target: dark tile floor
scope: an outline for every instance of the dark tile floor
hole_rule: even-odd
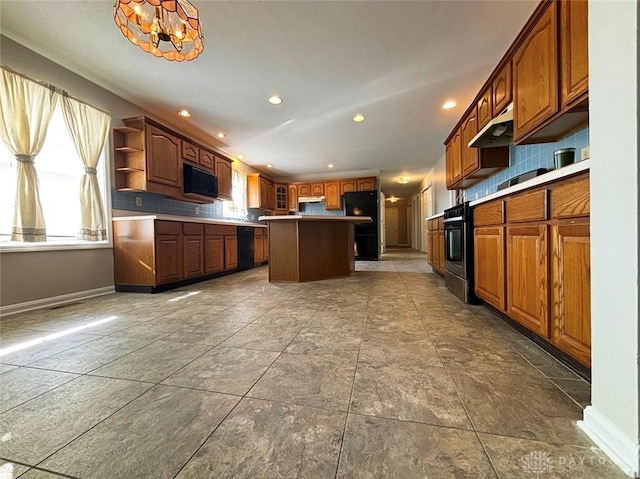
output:
[[[388,253],[381,262],[358,263],[358,270],[351,278],[303,284],[268,284],[266,267],[155,295],[113,294],[54,309],[35,311],[2,319],[0,345],[0,478],[253,478],[571,478],[625,478],[575,425],[590,397],[589,385],[483,307],[463,305],[445,289],[442,279],[431,273],[422,254],[399,250]]]

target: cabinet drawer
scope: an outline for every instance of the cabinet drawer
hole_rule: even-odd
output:
[[[512,223],[534,221],[542,221],[547,220],[547,189],[535,192],[523,194],[507,198],[506,203],[506,219],[507,223]]]
[[[172,235],[182,235],[182,223],[177,221],[163,221],[155,220],[155,231],[156,235],[165,235],[163,234]]]
[[[498,225],[504,223],[504,201],[494,201],[474,207],[473,212],[473,218],[474,226],[479,226]]]
[[[233,236],[237,235],[237,227],[229,225],[205,225],[205,235],[214,235]]]
[[[564,183],[553,188],[551,193],[552,213],[552,218],[565,218],[585,216],[590,216],[590,204],[589,177],[587,176],[577,180]]]
[[[194,223],[183,223],[183,234],[188,235],[203,235],[204,233],[204,224]]]

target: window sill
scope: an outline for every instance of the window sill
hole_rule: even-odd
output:
[[[0,253],[40,252],[47,251],[58,251],[65,250],[69,251],[91,249],[112,249],[114,244],[110,241],[91,242],[85,241],[71,241],[65,241],[42,243],[0,243]]]

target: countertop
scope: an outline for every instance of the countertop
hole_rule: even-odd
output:
[[[370,222],[372,221],[371,217],[365,216],[336,216],[314,215],[278,215],[274,216],[261,216],[257,219],[267,221],[283,221],[290,220],[313,221],[346,221],[354,223],[359,223]]]
[[[426,220],[429,220],[436,219],[443,216],[445,214],[442,212],[437,214],[436,214],[426,218]]]
[[[248,226],[260,228],[267,228],[267,225],[258,223],[228,220],[213,218],[208,218],[159,214],[148,214],[146,215],[137,215],[115,216],[111,219],[114,221],[151,220],[177,221],[184,222],[225,225],[242,226]]]
[[[475,206],[483,203],[492,200],[520,191],[544,184],[585,171],[590,170],[590,160],[584,160],[549,172],[524,182],[502,190],[470,202],[470,206]]]

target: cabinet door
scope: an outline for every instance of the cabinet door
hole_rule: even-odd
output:
[[[514,135],[517,140],[527,135],[558,111],[558,51],[556,13],[557,2],[549,2],[547,8],[516,52],[513,61],[514,105]]]
[[[289,185],[288,188],[289,195],[288,196],[289,207],[289,211],[298,211],[299,207],[298,200],[298,189],[296,185]]]
[[[264,209],[268,209],[269,203],[269,183],[267,179],[259,176],[260,199],[259,208]]]
[[[180,140],[164,131],[150,125],[146,125],[147,170],[147,180],[155,182],[175,186],[180,186],[181,172],[180,149]]]
[[[273,182],[272,181],[268,181],[268,192],[267,199],[268,197],[267,205],[267,209],[274,210],[275,210],[276,206],[276,201],[275,186]]]
[[[560,27],[561,37],[562,93],[562,103],[564,107],[588,91],[588,5],[586,0],[561,1]]]
[[[209,171],[213,171],[215,162],[215,155],[207,150],[201,149],[199,151],[199,162],[200,166]]]
[[[343,194],[347,192],[353,192],[357,191],[357,180],[355,179],[348,179],[346,180],[341,180],[341,194]]]
[[[218,181],[218,198],[228,200],[232,200],[232,167],[230,162],[225,159],[215,156],[215,171]]]
[[[311,195],[314,196],[320,196],[324,195],[324,184],[322,183],[312,183],[311,186]]]
[[[325,208],[328,210],[341,210],[340,181],[326,182],[324,186],[325,194]]]
[[[204,236],[197,236],[185,235],[183,238],[183,253],[184,275],[185,278],[202,276],[204,273]]]
[[[446,185],[447,189],[451,189],[453,185],[453,162],[454,162],[452,146],[451,141],[445,145],[446,176]]]
[[[552,226],[552,272],[553,278],[552,305],[553,343],[560,348],[590,368],[591,344],[590,274],[590,238],[589,223],[585,224],[564,224]]]
[[[268,262],[269,258],[269,239],[268,228],[265,232],[263,244],[263,260]]]
[[[264,251],[264,236],[254,236],[254,264],[256,265],[261,264],[264,260],[263,249]]]
[[[492,85],[493,116],[496,116],[504,110],[512,100],[512,89],[511,62],[508,62],[495,78]]]
[[[463,178],[470,175],[479,169],[479,150],[476,148],[472,148],[468,147],[468,143],[474,138],[478,131],[478,123],[476,120],[477,115],[475,109],[473,109],[466,118],[461,127],[461,134],[462,138],[461,143],[462,169]],[[478,107],[478,112],[480,111]]]
[[[445,272],[445,252],[444,235],[444,231],[438,231],[437,235],[438,267],[441,272]]]
[[[492,99],[492,90],[490,85],[483,93],[480,99],[477,104],[477,116],[476,133],[480,130],[491,120],[493,116]],[[463,144],[465,145],[469,143],[468,142]],[[473,115],[475,116],[475,112]]]
[[[547,225],[533,226],[507,227],[507,313],[514,319],[529,329],[544,337],[549,338],[548,307],[548,240]]]
[[[493,227],[489,228],[476,228],[474,231],[474,256],[475,260],[474,269],[475,291],[477,296],[502,311],[506,311],[505,294],[505,268],[504,245],[504,227]]]
[[[156,235],[156,284],[164,284],[182,280],[183,276],[182,235]]]
[[[238,265],[238,247],[237,236],[224,236],[225,271],[226,270],[236,269]]]
[[[461,154],[461,147],[462,141],[461,136],[461,132],[459,129],[454,136],[451,141],[451,147],[452,169],[452,180],[454,185],[462,179]]]
[[[286,214],[289,206],[287,197],[288,189],[287,185],[283,184],[275,184],[275,209],[277,214]]]
[[[298,197],[306,197],[311,196],[311,188],[309,184],[298,184],[297,187]]]
[[[370,191],[375,190],[375,178],[361,178],[357,179],[357,191]]]
[[[192,162],[198,164],[200,155],[199,148],[189,142],[182,140],[181,143],[181,156],[183,160]]]
[[[205,236],[204,268],[205,274],[219,272],[224,270],[224,243],[223,236]]]

